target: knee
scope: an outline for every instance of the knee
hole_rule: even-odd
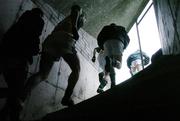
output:
[[[100,81],[100,85],[104,86],[108,83],[107,80],[103,79],[101,80]]]
[[[102,71],[100,74],[99,72],[99,78],[103,78],[104,74]]]

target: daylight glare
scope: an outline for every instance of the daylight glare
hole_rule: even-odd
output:
[[[143,52],[145,52],[151,59],[151,57],[157,50],[161,48],[159,36],[156,20],[154,10],[153,4],[151,7],[145,15],[144,17],[138,25],[140,40],[141,48]],[[136,25],[135,23],[131,29],[128,34],[130,38],[130,42],[128,47],[124,50],[122,64],[122,68],[118,70],[117,68],[116,71],[116,83],[118,84],[130,78],[131,76],[131,75],[127,66],[127,62],[126,61],[129,55],[140,48],[139,47],[137,32]],[[147,5],[146,7],[138,19],[138,20],[142,18],[142,14],[144,14],[144,11],[150,6],[151,2],[151,0]],[[145,69],[147,67],[146,65]]]

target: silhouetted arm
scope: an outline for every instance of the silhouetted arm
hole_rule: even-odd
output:
[[[96,60],[96,52],[100,53],[101,49],[100,47],[96,47],[93,52],[93,56],[91,60],[93,61],[91,62],[95,62]]]
[[[82,11],[80,7],[75,7],[71,9],[71,15],[72,29],[73,35],[75,40],[78,40],[79,38],[78,30],[77,26],[79,17],[81,13],[80,12]]]

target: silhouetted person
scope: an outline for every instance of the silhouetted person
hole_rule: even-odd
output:
[[[104,77],[104,75],[105,71],[104,73],[105,68],[104,70],[106,62],[104,54],[104,50],[99,47],[95,47],[97,48],[94,48],[92,60],[93,63],[94,61],[95,63],[96,59],[97,58],[99,66],[98,70],[99,74],[98,75],[100,84],[98,90],[97,91],[98,93],[102,93],[103,92],[103,88],[105,87],[108,82],[107,79],[109,77]],[[96,53],[98,53],[98,56],[96,57]]]
[[[79,78],[80,66],[79,57],[78,59],[77,53],[75,49],[75,44],[76,42],[79,38],[78,30],[83,26],[85,18],[81,7],[77,5],[75,5],[71,7],[71,12],[69,16],[68,16],[57,25],[52,32],[45,40],[42,45],[42,53],[40,63],[39,72],[35,74],[31,77],[28,79],[28,83],[27,88],[29,92],[42,81],[46,80],[53,65],[54,61],[59,61],[60,57],[62,57],[70,67],[72,71],[68,79],[68,85],[63,98],[61,102],[63,105],[68,106],[74,105],[74,103],[71,97],[73,90]]]
[[[19,120],[19,114],[22,107],[21,102],[25,101],[24,100],[24,90],[25,82],[27,78],[28,70],[28,65],[33,63],[33,59],[31,58],[39,53],[39,45],[40,41],[39,37],[41,34],[43,29],[44,23],[43,18],[42,20],[43,13],[39,8],[35,8],[27,11],[22,14],[22,15],[15,24],[12,25],[8,31],[4,34],[1,45],[0,50],[1,59],[2,71],[6,84],[7,82],[8,88],[8,95],[7,102],[5,106],[1,112],[2,119],[3,120],[6,120],[6,115],[9,115],[10,120],[13,121]]]
[[[100,32],[97,38],[98,45],[100,49],[104,51],[104,61],[105,59],[104,71],[100,73],[99,74],[100,84],[97,91],[99,93],[103,92],[104,85],[105,87],[107,83],[107,76],[110,76],[111,84],[111,88],[115,86],[116,85],[115,82],[116,82],[115,77],[115,72],[114,68],[120,69],[121,67],[123,51],[125,50],[128,45],[130,40],[124,27],[123,26],[119,26],[113,23],[109,24],[111,25],[104,26],[102,30]],[[94,56],[93,58],[95,58]]]
[[[144,52],[142,52],[142,60],[144,61],[141,61],[141,54],[140,50],[138,50],[128,56],[127,61],[127,65],[130,70],[131,75],[133,76],[134,75],[143,69],[143,66],[145,66],[149,64],[150,60],[149,56]]]

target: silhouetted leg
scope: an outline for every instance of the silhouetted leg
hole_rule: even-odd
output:
[[[111,88],[115,86],[116,85],[116,81],[115,76],[116,75],[115,72],[114,68],[111,66],[110,69],[110,74],[111,84]]]
[[[63,56],[63,58],[67,63],[70,67],[72,71],[68,79],[68,85],[63,98],[61,103],[64,105],[68,105],[69,106],[73,105],[73,102],[70,97],[71,97],[71,96],[73,92],[73,90],[79,78],[80,66],[80,64],[78,56],[75,54],[67,54]]]
[[[104,76],[104,72],[102,72],[98,74],[99,78],[99,82],[101,83],[101,79],[102,80]]]
[[[112,55],[111,58],[112,62],[112,66],[118,69],[121,69],[122,63],[122,54],[118,54],[120,55]]]
[[[115,71],[113,65],[112,59],[110,57],[106,56],[105,60],[106,59],[105,71],[110,73],[111,84],[111,88],[115,86],[116,85],[115,82],[116,82],[115,77]]]
[[[7,68],[8,69],[3,72],[3,73],[5,81],[7,82],[9,94],[7,100],[6,104],[4,108],[4,111],[9,114],[9,116],[10,120],[14,121],[18,121],[19,120],[19,116],[20,112],[22,109],[21,101],[22,95],[23,90],[24,92],[24,84],[27,77],[27,69],[26,65],[20,64],[19,63],[18,67],[14,68],[9,68],[11,69]]]
[[[106,56],[105,58],[106,64],[105,65],[105,69],[106,73],[110,72],[111,62],[110,57]]]
[[[99,73],[99,80],[100,84],[97,90],[98,93],[100,93],[104,92],[103,88],[106,86],[107,82],[103,77],[104,77],[104,72],[100,72],[102,73]]]
[[[26,86],[26,90],[24,96],[24,101],[29,94],[30,96],[31,91],[42,81],[46,80],[52,67],[54,62],[54,58],[49,55],[50,54],[43,53],[41,56],[40,65],[39,72],[38,72],[34,74],[28,79],[25,88]]]

